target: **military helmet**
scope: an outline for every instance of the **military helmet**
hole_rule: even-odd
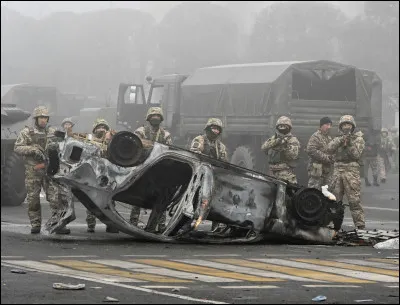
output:
[[[390,132],[395,133],[398,131],[398,128],[394,126],[390,128]]]
[[[146,121],[149,121],[149,118],[153,115],[160,115],[161,119],[162,122],[164,120],[162,108],[160,107],[150,107],[147,112],[146,117]]]
[[[73,126],[75,125],[72,120],[72,118],[68,117],[66,118],[62,121],[61,126],[63,127],[65,123],[69,123]]]
[[[220,128],[222,133],[223,128],[223,124],[221,120],[217,118],[209,118],[206,124],[204,129],[206,129],[212,126],[216,126]]]
[[[109,131],[110,127],[108,123],[105,119],[99,118],[97,119],[96,119],[93,125],[93,129],[92,132],[94,133],[97,127],[101,125],[104,125],[106,128],[107,131],[108,129]]]
[[[339,123],[339,129],[340,129],[342,124],[347,123],[349,123],[353,125],[353,130],[355,129],[356,125],[355,121],[353,117],[354,116],[348,115],[344,115],[340,118]]]
[[[285,116],[280,116],[282,117],[279,117],[276,123],[276,128],[279,125],[288,125],[290,128],[291,130],[292,126],[292,123],[290,118]]]
[[[47,107],[43,106],[38,106],[33,110],[33,114],[32,116],[33,118],[42,117],[48,117],[50,116]]]
[[[388,129],[386,128],[382,128],[381,131],[381,133],[385,133],[384,132],[388,133]]]

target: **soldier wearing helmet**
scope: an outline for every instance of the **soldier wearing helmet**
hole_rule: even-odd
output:
[[[276,123],[276,133],[264,143],[261,148],[268,156],[269,167],[271,175],[279,179],[287,181],[294,184],[297,183],[297,179],[294,170],[296,166],[300,148],[300,144],[297,138],[291,133],[292,125],[291,119],[285,116],[281,116]]]
[[[33,126],[26,126],[19,134],[15,143],[14,151],[24,159],[25,163],[25,168],[28,209],[28,214],[31,225],[31,233],[36,234],[40,233],[42,220],[41,214],[40,195],[42,187],[45,191],[47,200],[50,204],[51,213],[51,217],[57,217],[59,210],[63,208],[59,199],[59,187],[53,180],[48,177],[45,170],[46,150],[49,144],[51,135],[54,134],[55,129],[47,126],[49,119],[49,112],[47,108],[43,106],[39,106],[34,109],[32,117],[34,121]],[[56,231],[57,234],[69,234],[70,230],[64,227]]]
[[[377,160],[378,160],[379,175],[382,183],[386,183],[386,174],[390,169],[391,165],[390,162],[390,158],[392,154],[396,152],[396,148],[394,143],[393,143],[392,139],[389,135],[389,132],[387,128],[382,128],[381,130],[381,134],[380,145],[378,151],[378,156]]]
[[[193,139],[191,143],[190,150],[194,152],[207,155],[216,159],[228,162],[227,152],[225,145],[221,142],[220,137],[223,131],[223,125],[221,120],[217,118],[210,118],[207,122],[204,129],[204,134],[198,136]],[[224,228],[217,222],[212,222],[212,231],[215,232]]]
[[[339,125],[339,129],[340,135],[334,138],[328,145],[328,152],[334,154],[335,156],[334,168],[331,183],[331,190],[338,201],[342,201],[344,195],[346,195],[350,208],[354,224],[359,229],[365,229],[365,217],[361,202],[361,191],[360,168],[360,163],[365,146],[365,142],[361,131],[355,132],[356,124],[352,115],[345,115],[340,118]]]
[[[170,133],[159,125],[164,119],[163,112],[160,107],[153,107],[149,108],[145,118],[148,123],[146,126],[139,127],[134,133],[140,138],[167,145],[172,145],[172,139]],[[150,216],[149,221],[145,229],[147,231],[152,232],[156,232],[156,226],[158,226],[158,232],[163,232],[166,227],[166,211],[162,212],[158,219],[156,219],[154,214],[155,212],[154,208]],[[130,218],[130,223],[136,226],[138,225],[140,214],[140,207],[133,206],[131,211]]]
[[[113,134],[108,123],[105,119],[101,118],[97,118],[94,123],[92,131],[94,135],[93,140],[94,141],[106,144],[110,141]],[[88,228],[86,232],[94,233],[96,224],[96,218],[94,214],[88,210],[86,210],[87,214],[86,220]],[[118,233],[119,231],[115,227],[107,225],[106,228],[106,232],[111,233]],[[113,202],[114,206],[115,204],[114,200]]]
[[[67,118],[66,118],[62,121],[61,126],[66,132],[69,128],[71,128],[75,125],[72,120],[73,119],[69,117]]]

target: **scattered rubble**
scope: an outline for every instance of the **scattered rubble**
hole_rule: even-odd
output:
[[[69,284],[61,283],[53,283],[53,287],[54,289],[63,290],[81,290],[85,289],[85,284],[76,284],[76,285],[68,283]]]
[[[119,302],[119,300],[118,299],[107,296],[103,301],[104,302]]]
[[[11,273],[22,274],[26,274],[26,271],[18,269],[13,269],[12,268]]]

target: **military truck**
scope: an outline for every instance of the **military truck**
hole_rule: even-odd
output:
[[[375,72],[357,68],[353,66],[324,60],[314,61],[278,62],[216,66],[197,69],[192,75],[168,75],[152,80],[146,104],[126,103],[126,90],[134,90],[137,94],[143,89],[137,85],[121,84],[119,90],[117,123],[126,129],[132,129],[142,123],[147,108],[153,105],[161,105],[165,115],[164,124],[176,138],[174,142],[181,146],[187,146],[191,139],[203,130],[208,117],[217,117],[222,119],[225,127],[222,137],[227,146],[231,156],[231,162],[237,165],[262,172],[268,171],[266,155],[261,152],[261,145],[266,139],[274,134],[276,121],[279,116],[286,115],[292,119],[294,135],[298,137],[301,144],[300,158],[296,170],[299,184],[306,185],[308,180],[306,168],[308,159],[305,150],[309,138],[319,127],[319,119],[328,115],[334,123],[332,128],[333,134],[337,131],[337,124],[341,115],[350,114],[356,118],[357,128],[367,135],[377,134],[381,128],[382,82]]]

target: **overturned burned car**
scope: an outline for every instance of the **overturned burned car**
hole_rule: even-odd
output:
[[[342,224],[344,213],[343,203],[328,199],[319,190],[293,185],[269,176],[185,150],[177,147],[164,145],[141,139],[129,131],[122,131],[115,134],[107,146],[90,140],[88,135],[71,133],[60,144],[49,147],[48,173],[58,182],[69,186],[76,197],[105,224],[114,226],[122,232],[136,237],[154,241],[167,242],[248,243],[277,238],[322,243],[330,243]],[[131,224],[116,208],[115,202],[152,210],[145,228]],[[75,219],[73,201],[56,219],[47,223],[46,229],[51,233]],[[158,219],[167,210],[167,219],[166,228],[160,232],[146,229],[157,225]],[[221,230],[215,231],[203,229],[205,220],[218,222],[223,225]],[[60,131],[59,137],[65,137]]]

